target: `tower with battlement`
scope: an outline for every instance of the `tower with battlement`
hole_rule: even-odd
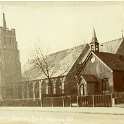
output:
[[[16,38],[15,29],[8,29],[7,27],[4,12],[3,14],[3,25],[4,26],[0,27],[0,96],[2,99],[5,98],[9,98],[15,95],[14,90],[15,89],[17,89],[17,86],[21,80],[21,64],[20,62],[19,51],[17,47],[17,43]]]

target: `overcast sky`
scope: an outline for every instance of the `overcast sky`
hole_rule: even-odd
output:
[[[0,3],[1,7],[1,20],[2,18],[2,12],[5,11],[7,26],[10,28],[16,28],[16,35],[18,43],[18,47],[20,51],[21,61],[22,65],[24,64],[32,53],[32,50],[38,47],[42,47],[43,51],[47,51],[49,53],[55,52],[63,49],[70,48],[74,46],[82,44],[85,40],[85,42],[89,42],[92,36],[92,27],[94,26],[96,30],[97,35],[99,42],[101,42],[115,39],[121,37],[121,30],[123,29],[124,31],[124,3],[120,2],[91,2],[36,2],[14,2],[8,3],[3,2],[5,3]],[[0,23],[2,24],[2,19]]]

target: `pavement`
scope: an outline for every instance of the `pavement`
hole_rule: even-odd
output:
[[[115,106],[117,107],[0,107],[0,112],[5,111],[21,111],[19,112],[24,111],[31,111],[46,112],[52,112],[67,113],[78,113],[93,114],[105,114],[120,115],[124,115],[124,108],[119,106]]]
[[[124,124],[124,108],[116,107],[97,107],[93,108],[83,107],[68,107],[64,108],[60,107],[57,108],[53,107],[43,107],[45,108],[39,107],[0,107],[0,124]]]

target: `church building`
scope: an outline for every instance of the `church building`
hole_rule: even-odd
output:
[[[18,84],[21,80],[21,66],[19,54],[19,51],[17,47],[16,34],[15,29],[11,29],[7,28],[5,17],[5,15],[3,12],[3,25],[4,26],[0,27],[0,98],[2,99],[14,97],[18,97],[16,95],[18,91]]]
[[[84,54],[82,53],[77,60],[70,71],[67,75],[65,83],[66,86],[65,89],[66,94],[72,94],[76,95],[77,94],[82,96],[85,95],[105,94],[109,94],[119,92],[124,92],[124,55],[118,54],[119,53],[113,54],[115,53],[104,52],[100,50],[100,46],[96,36],[95,29],[93,31],[93,36],[90,44],[88,44],[87,49]],[[122,42],[124,42],[124,39],[122,34]],[[66,90],[69,88],[70,88],[70,90]]]

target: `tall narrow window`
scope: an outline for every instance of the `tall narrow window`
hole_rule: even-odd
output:
[[[81,96],[85,95],[85,91],[84,84],[82,84],[80,88],[80,92]]]
[[[47,84],[46,87],[46,93],[48,96],[48,89],[49,89]]]
[[[62,82],[61,91],[62,89],[62,94],[64,94],[64,82]]]
[[[109,85],[108,78],[104,78],[102,81],[102,90],[104,91],[108,91],[109,89]]]
[[[54,82],[53,87],[53,94],[56,94],[56,84]]]

